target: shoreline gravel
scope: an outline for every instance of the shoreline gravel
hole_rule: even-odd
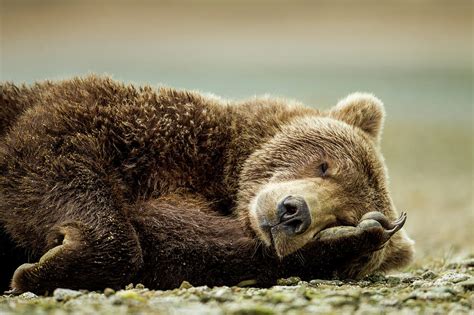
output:
[[[18,296],[0,296],[0,314],[151,314],[289,314],[339,314],[344,313],[367,314],[474,314],[474,255],[465,259],[440,265],[436,264],[423,268],[411,269],[405,272],[391,275],[373,275],[358,281],[322,280],[301,281],[296,277],[279,280],[278,285],[266,289],[249,287],[195,287],[185,282],[177,289],[165,291],[148,290],[140,284],[118,291],[107,289],[102,292],[93,292],[58,289],[49,297],[40,297],[28,292]]]

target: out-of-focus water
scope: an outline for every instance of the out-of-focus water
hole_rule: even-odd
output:
[[[401,1],[371,2],[363,1],[356,4],[344,1],[303,3],[261,1],[249,2],[179,1],[170,3],[142,1],[4,1],[1,7],[1,79],[18,82],[62,78],[89,73],[107,73],[120,80],[203,90],[232,98],[244,98],[267,93],[301,100],[310,105],[328,107],[352,91],[371,91],[382,99],[393,119],[438,121],[445,124],[471,123],[472,117],[472,11],[471,1],[425,1],[414,3]]]

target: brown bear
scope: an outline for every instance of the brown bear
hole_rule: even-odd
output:
[[[352,94],[328,111],[319,111],[295,102],[269,98],[257,98],[241,102],[231,102],[193,92],[164,88],[156,90],[148,86],[125,85],[105,77],[89,76],[58,82],[47,81],[29,86],[1,83],[0,99],[0,237],[3,289],[9,285],[13,294],[28,291],[44,293],[59,287],[96,290],[108,287],[119,288],[131,282],[142,283],[151,288],[164,289],[176,287],[185,279],[196,285],[233,285],[252,278],[258,286],[272,285],[278,277],[298,276],[304,279],[319,278],[357,278],[376,271],[386,271],[409,263],[413,253],[412,242],[401,229],[406,219],[405,213],[399,217],[388,191],[386,170],[380,150],[380,138],[384,116],[383,104],[370,94]]]

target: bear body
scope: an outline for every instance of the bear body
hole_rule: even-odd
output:
[[[351,96],[326,113],[293,102],[264,98],[235,103],[204,96],[195,92],[127,86],[106,78],[92,76],[59,82],[47,82],[18,87],[10,83],[2,83],[0,101],[0,241],[7,265],[1,285],[10,278],[13,292],[32,291],[42,293],[60,287],[99,289],[140,282],[151,288],[170,289],[187,280],[196,285],[234,285],[243,280],[254,279],[261,285],[271,285],[277,278],[295,275],[303,278],[328,277],[358,277],[374,271],[384,271],[405,265],[412,257],[412,243],[401,228],[405,219],[396,220],[397,213],[387,192],[385,169],[378,147],[383,118],[383,108],[375,98],[365,95]]]

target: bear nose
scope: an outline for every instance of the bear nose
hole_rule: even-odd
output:
[[[309,209],[307,204],[303,197],[297,196],[287,196],[277,204],[277,212],[279,219],[279,224],[281,224],[286,232],[291,235],[295,235],[303,233],[308,229],[311,224],[311,217]]]

